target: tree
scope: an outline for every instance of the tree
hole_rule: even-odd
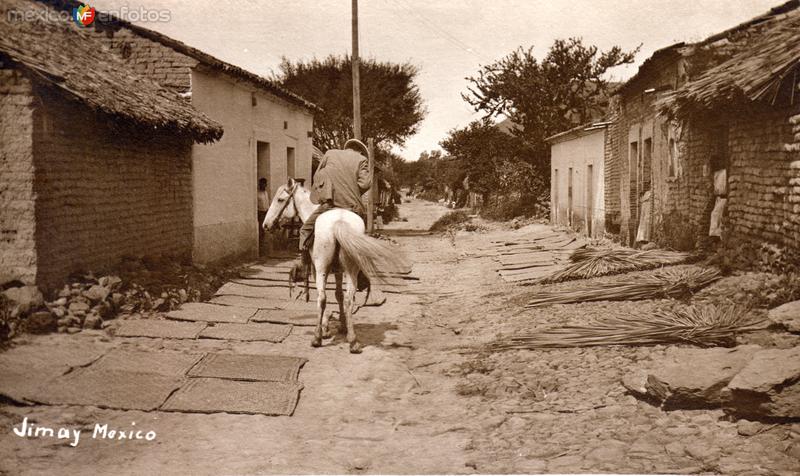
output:
[[[387,147],[391,145],[402,146],[407,138],[415,133],[426,112],[421,95],[415,82],[418,72],[416,67],[408,63],[398,64],[367,59],[360,62],[362,129],[363,139],[372,138],[376,144]],[[285,88],[300,95],[321,107],[323,111],[315,113],[314,123],[315,145],[324,151],[331,148],[341,148],[347,140],[353,137],[351,59],[347,56],[343,57],[331,55],[325,59],[293,62],[285,58],[281,61],[280,72],[275,79]]]
[[[604,104],[608,96],[609,83],[605,76],[609,69],[619,65],[632,63],[637,49],[631,52],[624,52],[618,45],[602,53],[594,46],[585,46],[580,38],[572,38],[568,40],[556,40],[541,63],[533,54],[532,49],[519,48],[496,62],[481,68],[476,77],[469,77],[468,93],[461,95],[477,111],[483,111],[487,117],[506,116],[519,126],[513,133],[528,143],[539,160],[546,162],[549,157],[549,149],[544,139],[549,136],[595,119],[604,112]]]
[[[521,194],[527,187],[519,180],[526,174],[519,174],[520,170],[534,174],[529,156],[530,152],[521,140],[503,133],[488,120],[478,120],[461,129],[451,130],[448,136],[440,144],[454,163],[453,168],[461,172],[463,177],[468,177],[470,190],[481,194],[485,200],[497,194]],[[454,176],[442,177],[443,181],[452,180]]]

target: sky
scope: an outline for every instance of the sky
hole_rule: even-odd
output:
[[[577,37],[604,50],[617,45],[628,51],[642,45],[634,65],[622,66],[610,72],[610,80],[624,80],[634,75],[640,64],[656,50],[681,41],[697,41],[763,13],[780,4],[780,0],[406,0],[359,0],[360,55],[386,61],[413,63],[421,70],[417,82],[428,113],[418,132],[398,152],[407,159],[416,160],[422,151],[436,149],[449,130],[463,126],[480,117],[461,97],[468,84],[466,78],[520,46],[533,48],[537,57],[543,57],[555,39]],[[293,60],[325,57],[330,54],[349,54],[351,46],[351,0],[97,0],[90,3],[99,10],[113,11],[140,25],[166,34],[228,62],[265,76],[275,71],[283,56]],[[143,9],[167,21],[136,21],[135,15],[142,15]]]

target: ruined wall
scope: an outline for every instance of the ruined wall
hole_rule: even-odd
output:
[[[731,115],[729,137],[730,166],[728,179],[729,197],[726,232],[731,240],[748,242],[757,245],[768,243],[800,251],[800,107],[795,106],[792,110],[784,108],[767,108],[744,115]]]
[[[30,82],[16,70],[9,67],[4,68],[0,62],[0,284],[16,279],[31,284],[35,282],[36,274],[35,233],[35,198],[33,189],[34,175],[33,152],[33,96]]]
[[[95,115],[46,91],[36,91],[43,105],[35,112],[33,149],[36,172],[34,188],[37,198],[36,215],[39,276],[37,280],[44,289],[55,287],[71,272],[77,270],[101,270],[115,264],[125,255],[168,255],[188,257],[191,251],[192,229],[191,142],[175,135],[160,135],[137,130],[127,124],[114,128],[112,119]]]
[[[610,158],[606,168],[607,209],[614,211],[619,225],[619,238],[623,243],[631,245],[635,239],[640,216],[640,206],[644,206],[641,199],[645,190],[650,190],[651,196],[647,211],[650,215],[649,239],[665,245],[682,248],[692,247],[683,225],[691,213],[686,207],[686,196],[691,184],[687,168],[686,128],[674,123],[659,113],[658,102],[682,82],[683,59],[677,59],[663,64],[651,66],[651,70],[640,76],[635,84],[630,85],[615,98],[618,108],[614,126],[610,131],[611,143]]]
[[[605,217],[604,221],[606,230],[610,233],[619,234],[620,216],[620,166],[619,161],[621,160],[620,153],[619,120],[620,111],[619,96],[610,98],[606,120],[610,122],[605,135],[604,154],[604,198]]]

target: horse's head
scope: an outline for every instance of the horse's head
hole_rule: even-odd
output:
[[[265,230],[272,230],[278,224],[281,218],[291,219],[297,216],[297,208],[294,202],[294,196],[300,186],[300,184],[290,177],[286,184],[280,186],[275,193],[268,210],[262,225]]]

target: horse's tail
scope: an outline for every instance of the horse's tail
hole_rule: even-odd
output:
[[[402,274],[410,272],[411,267],[410,263],[401,250],[385,241],[374,238],[355,230],[343,220],[337,220],[333,225],[333,234],[342,252],[351,260],[356,263],[359,268],[370,280],[385,281],[386,275],[395,273]]]

